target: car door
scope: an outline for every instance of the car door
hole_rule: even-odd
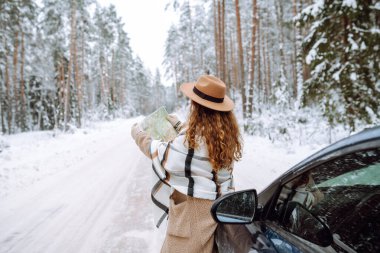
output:
[[[357,151],[340,156],[304,171],[299,175],[292,177],[281,185],[280,193],[275,200],[275,204],[270,212],[270,219],[257,223],[279,253],[318,252],[380,252],[380,151],[380,147],[371,149]],[[301,220],[295,220],[288,222],[284,217],[289,204],[294,202],[298,203],[325,225],[330,230],[333,243],[329,246],[321,246],[313,236],[318,233],[317,227]]]

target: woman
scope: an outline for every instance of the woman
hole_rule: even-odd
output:
[[[234,190],[232,173],[233,169],[233,162],[239,160],[242,155],[242,149],[241,138],[236,119],[232,111],[234,104],[230,98],[226,96],[226,85],[218,78],[209,75],[205,75],[200,77],[196,83],[186,83],[181,85],[180,89],[191,101],[190,115],[186,124],[181,124],[176,117],[171,115],[167,118],[179,134],[175,139],[167,143],[158,141],[152,141],[152,138],[135,124],[132,128],[132,135],[140,149],[153,160],[153,167],[155,172],[159,171],[156,167],[161,167],[163,174],[163,181],[169,185],[171,189],[168,224],[166,236],[161,252],[214,252],[214,233],[217,226],[211,215],[210,211],[213,201],[222,195]]]

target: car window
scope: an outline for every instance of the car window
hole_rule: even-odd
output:
[[[346,252],[342,249],[347,249],[354,250],[358,252],[380,252],[380,239],[378,231],[380,231],[380,148],[352,153],[322,164],[287,183],[282,189],[277,205],[279,211],[291,201],[295,201],[303,205],[324,222],[329,228],[333,235],[334,241],[333,248],[338,252]]]
[[[317,185],[317,187],[332,187],[343,186],[366,185],[378,185],[380,180],[380,164],[376,164],[364,168],[362,169],[351,171],[349,172],[334,178],[324,181]]]

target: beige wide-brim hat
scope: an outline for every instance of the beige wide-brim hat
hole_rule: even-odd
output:
[[[226,95],[226,86],[224,82],[214,76],[208,75],[203,75],[194,83],[185,83],[180,86],[180,90],[188,97],[195,102],[201,105],[214,110],[219,111],[229,111],[233,110],[234,106],[234,102]]]

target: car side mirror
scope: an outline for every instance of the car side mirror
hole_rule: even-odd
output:
[[[248,224],[252,222],[257,208],[257,195],[256,190],[252,189],[236,192],[230,193],[223,196],[216,200],[212,206],[211,211],[213,217],[215,221],[221,223],[244,224]]]
[[[333,243],[333,238],[331,233],[328,227],[318,217],[313,214],[304,206],[297,202],[291,201],[286,206],[282,216],[281,223],[287,231],[315,244],[319,245],[323,247],[327,247]]]

